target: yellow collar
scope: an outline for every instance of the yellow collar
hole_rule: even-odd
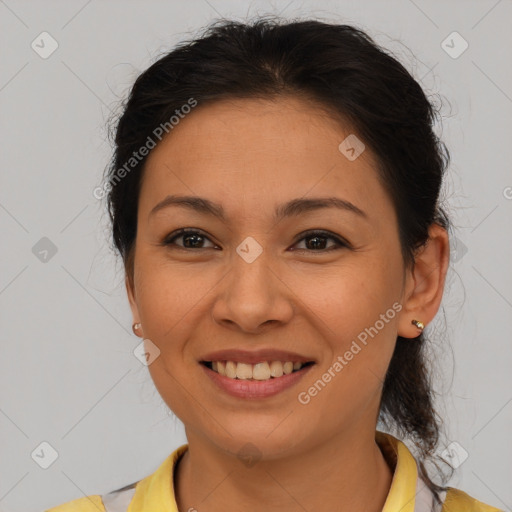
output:
[[[417,484],[418,474],[416,461],[412,454],[404,443],[391,435],[376,430],[375,439],[393,472],[393,476],[391,486],[385,503],[382,512],[396,512],[398,509],[401,512],[414,512],[415,508],[415,501],[417,490]]]
[[[392,484],[382,512],[414,512],[417,476],[417,467],[415,459],[405,444],[389,434],[376,431],[376,440],[393,472]],[[188,444],[184,444],[167,457],[156,471],[139,482],[129,508],[127,512],[141,512],[151,510],[165,510],[169,512],[178,512],[174,491],[174,473],[178,460],[188,448]]]

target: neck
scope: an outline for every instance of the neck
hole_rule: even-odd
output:
[[[246,512],[265,510],[269,512],[289,510],[322,512],[336,510],[342,512],[380,512],[384,505],[392,482],[392,473],[375,440],[375,429],[364,432],[359,431],[346,432],[296,455],[280,459],[266,460],[262,459],[253,465],[245,465],[235,456],[228,454],[204,439],[187,432],[189,447],[181,459],[175,473],[175,491],[179,512],[194,510],[201,512],[224,512],[242,509]]]

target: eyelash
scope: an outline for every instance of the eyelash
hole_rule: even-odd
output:
[[[334,240],[337,245],[327,249],[314,250],[310,249],[298,249],[299,252],[304,252],[325,254],[326,253],[343,248],[349,248],[350,246],[347,242],[327,231],[321,230],[310,230],[301,234],[301,238],[296,241],[294,245],[308,238],[319,237]],[[194,229],[189,229],[183,228],[173,233],[165,238],[162,245],[167,247],[181,249],[179,250],[191,251],[205,249],[211,249],[209,248],[188,248],[179,246],[173,243],[175,239],[190,235],[197,235],[209,239],[202,231]]]

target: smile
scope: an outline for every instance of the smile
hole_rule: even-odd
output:
[[[231,379],[263,381],[278,378],[299,371],[304,367],[313,364],[312,362],[300,363],[302,362],[280,361],[264,361],[253,364],[231,361],[204,361],[203,364],[215,372]]]
[[[200,366],[218,391],[220,390],[235,398],[247,400],[248,399],[255,400],[269,398],[279,394],[297,385],[315,365],[314,361],[309,362],[271,361],[261,361],[253,364],[228,360],[218,360],[216,361],[201,361]]]

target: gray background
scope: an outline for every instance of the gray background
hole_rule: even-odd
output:
[[[156,391],[145,366],[131,353],[141,340],[131,333],[131,317],[124,287],[122,267],[109,248],[107,217],[92,194],[111,155],[104,125],[136,74],[155,60],[157,53],[194,34],[209,21],[223,17],[242,19],[258,14],[279,13],[288,18],[313,16],[320,19],[357,24],[399,57],[429,94],[439,93],[444,101],[442,134],[451,151],[452,162],[444,193],[455,227],[456,242],[442,309],[428,331],[435,339],[440,365],[435,384],[441,395],[437,403],[447,425],[443,447],[455,440],[457,454],[468,454],[450,484],[505,510],[512,510],[512,442],[511,337],[512,289],[510,220],[512,212],[511,133],[512,103],[511,42],[512,3],[508,0],[429,2],[425,0],[288,2],[206,0],[172,1],[31,1],[0,0],[1,67],[0,71],[1,149],[0,225],[2,236],[0,290],[1,338],[0,381],[0,511],[34,512],[86,495],[110,491],[151,474],[172,450],[185,441],[182,426],[169,412]],[[30,45],[45,30],[59,43],[56,51],[44,60]],[[455,59],[441,45],[456,30],[470,46]],[[59,456],[46,470],[39,466],[52,452],[43,442],[49,443]],[[462,40],[451,38],[452,53],[461,49]],[[40,252],[49,246],[46,236],[57,249],[56,254]]]

